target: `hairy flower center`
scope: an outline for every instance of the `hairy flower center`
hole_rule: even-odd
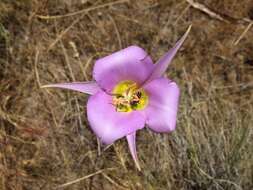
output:
[[[118,112],[130,112],[134,110],[141,110],[145,108],[148,102],[148,97],[145,91],[144,90],[137,87],[137,84],[131,81],[123,81],[118,84],[117,84],[113,90],[113,104]]]

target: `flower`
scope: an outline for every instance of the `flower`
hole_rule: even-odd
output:
[[[143,49],[137,46],[131,46],[103,58],[96,60],[93,72],[94,81],[86,82],[63,83],[57,84],[50,84],[42,87],[55,87],[74,90],[91,95],[88,100],[87,107],[87,117],[92,129],[101,142],[108,145],[121,138],[126,136],[129,146],[130,152],[138,169],[140,169],[137,157],[136,148],[136,131],[143,128],[147,124],[148,128],[156,132],[170,132],[175,129],[180,91],[176,83],[162,76],[176,53],[183,43],[187,36],[191,27],[189,27],[187,31],[179,41],[155,64]]]

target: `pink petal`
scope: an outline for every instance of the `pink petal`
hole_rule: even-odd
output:
[[[189,33],[191,28],[191,26],[190,26],[185,33],[181,39],[176,43],[174,47],[169,50],[163,57],[159,59],[157,63],[156,62],[155,67],[152,73],[145,82],[145,84],[146,84],[154,79],[161,77],[167,69],[169,65],[179,49],[182,45]]]
[[[149,103],[147,107],[144,111],[146,114],[147,119],[146,122],[149,127],[150,128],[156,132],[170,132],[174,130],[176,126],[176,122],[178,106],[180,92],[178,87],[176,83],[168,80],[169,79],[164,78],[160,78],[154,80],[147,84],[143,87],[148,94],[149,96]]]
[[[144,82],[153,70],[154,66],[151,59],[145,51],[141,48],[137,46],[131,46],[107,56],[96,61],[93,72],[93,77],[102,88],[109,92],[114,88],[117,83],[124,80],[131,80],[136,82],[140,84]]]
[[[106,144],[110,144],[119,139],[134,132],[139,129],[143,128],[145,124],[145,118],[142,113],[136,111],[130,112],[116,112],[115,108],[112,104],[112,97],[106,94],[105,92],[101,91],[94,95],[89,98],[87,106],[87,110],[88,120],[92,129],[96,135],[100,138],[101,142]]]
[[[68,89],[84,93],[92,95],[96,93],[100,90],[100,87],[96,84],[98,83],[94,82],[90,81],[91,82],[79,82],[67,83],[51,84],[42,86],[41,88],[59,88]]]
[[[134,133],[127,135],[127,139],[131,155],[134,161],[136,166],[139,171],[141,170],[138,160],[136,148],[136,132],[132,132]]]

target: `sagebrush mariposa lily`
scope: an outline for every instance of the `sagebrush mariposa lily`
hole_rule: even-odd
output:
[[[53,84],[46,85],[41,87],[55,87],[69,89],[91,95],[88,100],[87,105],[87,117],[90,124],[91,128],[102,143],[108,145],[123,137],[127,138],[128,143],[130,150],[132,156],[138,169],[140,169],[136,151],[136,131],[144,128],[145,124],[152,130],[156,132],[170,132],[175,129],[180,91],[175,81],[162,77],[177,52],[185,40],[191,28],[190,26],[181,39],[160,59],[154,64],[148,54],[141,48],[137,46],[131,46],[103,58],[97,60],[94,65],[93,74],[94,81],[86,82],[80,82]]]

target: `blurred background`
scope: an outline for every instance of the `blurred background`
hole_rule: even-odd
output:
[[[123,189],[146,190],[253,190],[253,134],[252,130],[253,114],[253,0],[106,0],[0,0],[0,190],[13,190],[65,189],[74,190],[114,190]],[[137,148],[142,171],[138,172],[130,155],[125,138],[120,140],[106,150],[99,151],[95,135],[91,132],[86,117],[86,106],[87,96],[80,93],[57,89],[40,89],[41,85],[58,82],[85,81],[92,79],[92,68],[96,59],[133,44],[141,46],[150,54],[154,61],[167,52],[182,35],[191,23],[192,27],[190,34],[165,75],[176,81],[181,89],[181,98],[176,132],[168,134],[156,134],[146,129],[139,131],[137,135]]]

